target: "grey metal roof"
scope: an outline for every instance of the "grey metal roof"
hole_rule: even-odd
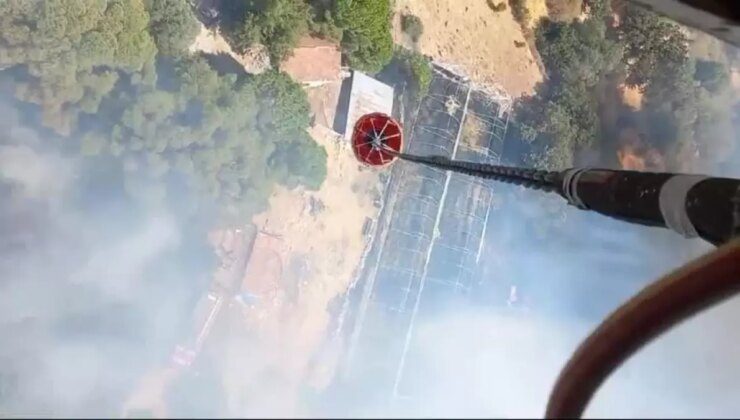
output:
[[[353,128],[357,120],[363,115],[374,112],[382,112],[391,115],[393,107],[394,95],[394,91],[392,87],[372,78],[365,74],[358,71],[353,71],[353,73],[347,119],[345,130],[345,139],[349,140],[352,134]]]

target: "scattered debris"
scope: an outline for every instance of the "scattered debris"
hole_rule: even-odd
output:
[[[314,196],[309,196],[306,204],[307,208],[307,213],[312,217],[316,217],[319,213],[323,212],[326,208],[322,200],[319,199]]]
[[[445,104],[446,112],[450,115],[455,115],[455,114],[460,107],[461,109],[461,104],[457,101],[455,97],[449,95],[445,102]]]

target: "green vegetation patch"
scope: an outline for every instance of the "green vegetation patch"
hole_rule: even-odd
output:
[[[394,58],[399,62],[401,67],[409,76],[413,82],[412,89],[415,95],[419,97],[423,97],[428,92],[433,76],[431,63],[429,59],[418,52],[412,51],[402,48],[397,48]]]
[[[318,188],[326,176],[326,152],[307,135],[310,110],[305,92],[285,74],[273,70],[254,77],[218,74],[204,58],[182,54],[199,26],[185,0],[76,0],[48,0],[41,5],[34,0],[17,0],[0,3],[0,70],[0,81],[15,88],[15,96],[19,103],[31,104],[39,123],[67,140],[70,151],[94,159],[110,159],[119,166],[110,168],[112,173],[122,173],[122,185],[132,195],[147,200],[164,200],[176,179],[185,179],[188,186],[208,203],[215,204],[224,220],[241,221],[267,206],[267,198],[275,184]],[[262,19],[290,15],[294,12],[280,9]]]
[[[335,17],[338,24],[344,29],[342,41],[342,47],[349,65],[355,69],[373,74],[379,71],[391,61],[393,54],[393,43],[390,23],[391,9],[389,0],[337,0],[335,7]]]
[[[731,150],[732,135],[729,97],[722,91],[728,82],[727,70],[722,63],[692,60],[688,54],[688,41],[677,24],[637,7],[625,7],[620,27],[613,28],[606,24],[610,16],[609,2],[605,0],[589,0],[590,17],[584,21],[570,23],[546,21],[537,28],[536,44],[547,71],[548,80],[538,88],[535,96],[521,99],[515,106],[515,124],[518,135],[532,146],[530,163],[542,167],[561,169],[572,164],[578,151],[598,147],[606,141],[615,142],[619,132],[626,124],[640,132],[644,146],[675,156],[684,148],[698,148],[705,158],[719,160]],[[617,88],[622,83],[637,88],[643,94],[642,109],[633,112],[621,104]],[[607,108],[614,109],[611,116],[601,111]]]
[[[257,43],[263,44],[269,52],[273,63],[278,63],[288,56],[297,44],[300,37],[308,33],[310,18],[309,6],[305,1],[287,0],[267,0],[246,8],[244,16],[236,22],[228,26],[226,31],[232,47],[239,52],[243,52]]]
[[[417,42],[420,38],[424,31],[424,27],[422,22],[420,18],[414,15],[405,14],[401,16],[401,25],[403,32],[407,34],[411,38],[413,42]]]

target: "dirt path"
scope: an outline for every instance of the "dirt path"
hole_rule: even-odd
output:
[[[416,47],[421,52],[443,63],[450,63],[460,67],[475,83],[502,88],[513,97],[532,93],[535,85],[543,79],[535,60],[526,45],[516,44],[525,42],[520,26],[514,19],[509,8],[501,12],[492,11],[485,0],[397,0],[395,6],[396,13],[393,22],[394,41],[409,48],[415,48],[401,31],[400,18],[403,13],[410,13],[419,17],[424,25],[424,32]]]

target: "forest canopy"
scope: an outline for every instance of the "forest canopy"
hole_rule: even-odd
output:
[[[200,28],[192,10],[188,2],[181,0],[146,0],[146,6],[150,16],[150,31],[154,39],[160,53],[166,55],[177,55],[184,52],[198,33]]]
[[[220,4],[221,21],[219,26],[231,45],[236,51],[244,52],[257,44],[264,45],[269,52],[274,67],[279,67],[280,62],[287,57],[296,46],[301,37],[309,34],[317,37],[341,42],[341,46],[348,65],[355,69],[370,73],[377,73],[392,60],[393,52],[393,41],[391,33],[391,4],[388,0],[232,0]]]
[[[274,71],[255,76],[219,75],[204,58],[184,53],[199,28],[187,0],[10,0],[0,4],[0,78],[15,87],[14,97],[21,103],[32,104],[40,116],[39,125],[50,129],[65,140],[75,152],[91,158],[113,156],[124,171],[123,182],[130,193],[150,199],[163,199],[181,178],[210,202],[216,202],[225,220],[236,220],[263,209],[274,184],[319,188],[326,174],[326,153],[305,132],[310,122],[307,96],[287,75]]]
[[[227,37],[233,49],[241,53],[258,43],[266,47],[274,64],[279,64],[282,59],[286,58],[297,44],[300,38],[308,32],[311,19],[309,12],[309,6],[305,1],[285,0],[268,0],[258,1],[234,0],[222,5],[222,31]]]
[[[725,63],[693,59],[689,53],[689,41],[683,30],[675,23],[643,9],[627,5],[621,10],[621,23],[613,24],[609,0],[589,0],[588,5],[591,11],[587,19],[570,23],[545,21],[538,26],[536,33],[537,47],[547,71],[548,80],[537,88],[537,94],[519,101],[516,107],[516,125],[523,140],[530,143],[533,152],[528,163],[542,167],[560,169],[573,165],[579,151],[611,141],[616,141],[620,128],[615,125],[627,121],[639,131],[646,146],[680,159],[681,150],[700,149],[701,155],[709,159],[720,159],[722,154],[729,153],[732,137],[730,107],[722,91],[729,79]],[[620,104],[619,119],[605,118],[601,111],[611,102],[615,102],[619,85],[635,88],[642,96],[641,109],[630,111]]]
[[[390,30],[391,8],[389,0],[336,0],[335,15],[338,23],[344,30],[342,41],[342,46],[348,60],[348,64],[353,68],[375,74],[391,61],[393,54],[393,42]]]

